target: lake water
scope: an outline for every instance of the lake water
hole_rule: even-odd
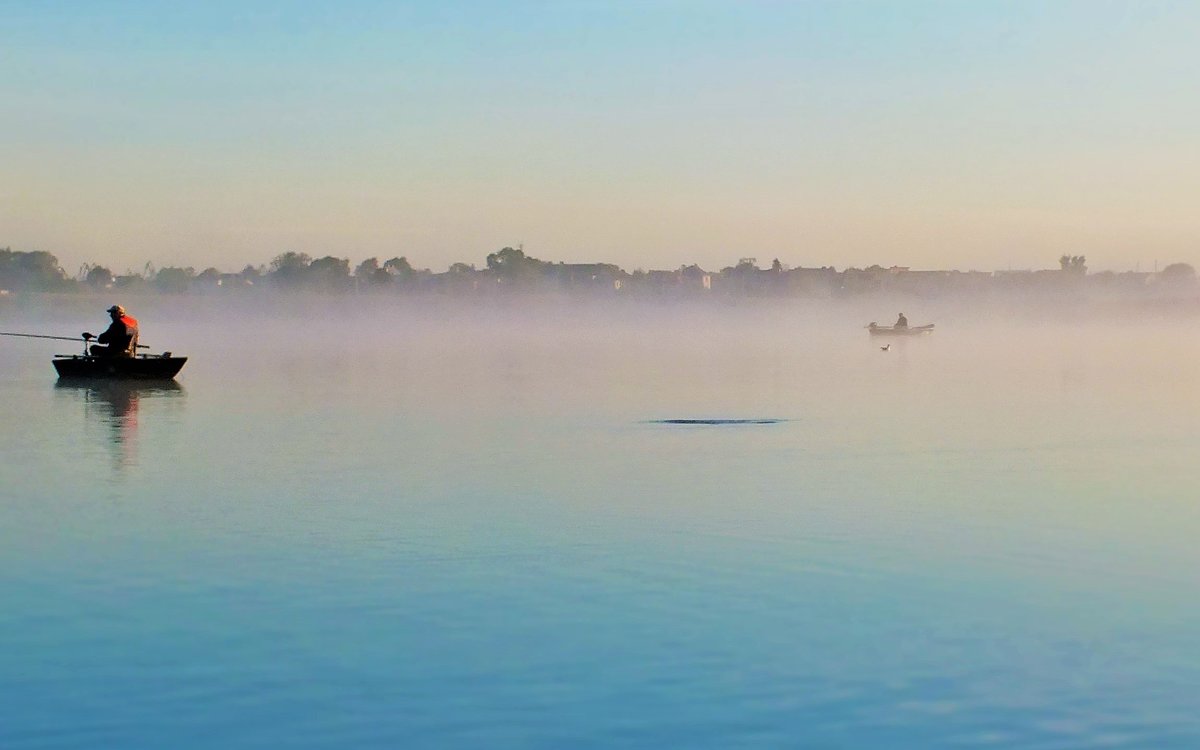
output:
[[[144,343],[191,356],[177,387],[57,386],[48,355],[74,345],[0,338],[0,748],[357,748],[1200,747],[1200,348],[1193,318],[1102,324],[1032,315],[1013,320],[972,317],[947,305],[930,313],[938,332],[881,349],[860,327],[869,319],[891,322],[894,310],[796,304],[687,307],[556,302],[404,305],[362,299],[287,301],[222,310],[214,300],[123,300],[142,321]],[[102,325],[108,300],[13,300],[0,310],[1,329],[69,335]],[[679,425],[656,419],[765,419],[763,424]],[[928,318],[906,302],[913,325]]]

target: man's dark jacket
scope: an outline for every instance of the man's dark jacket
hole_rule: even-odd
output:
[[[138,339],[138,324],[137,320],[126,314],[115,319],[108,329],[97,337],[97,342],[107,345],[110,354],[118,356],[135,356]]]

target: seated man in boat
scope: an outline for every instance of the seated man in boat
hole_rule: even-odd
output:
[[[119,305],[115,305],[106,310],[110,315],[112,322],[108,329],[96,337],[97,342],[105,346],[92,345],[89,352],[94,356],[103,357],[133,357],[136,353],[139,333],[137,320],[127,314],[123,307]],[[86,333],[82,336],[86,339],[92,338],[90,333]]]
[[[897,329],[908,329],[908,323],[907,319],[903,313],[901,312],[898,317],[898,319],[894,327]]]

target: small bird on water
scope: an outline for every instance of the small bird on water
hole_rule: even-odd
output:
[[[881,351],[885,351],[885,352],[890,350],[890,343],[880,347]]]

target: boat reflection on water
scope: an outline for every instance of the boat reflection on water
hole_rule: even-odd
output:
[[[163,399],[181,399],[186,393],[181,385],[174,380],[144,381],[81,379],[60,378],[55,385],[56,392],[74,396],[83,403],[87,422],[104,425],[107,431],[107,442],[112,447],[114,466],[119,469],[136,464],[136,440],[139,427],[139,413],[143,401]]]

